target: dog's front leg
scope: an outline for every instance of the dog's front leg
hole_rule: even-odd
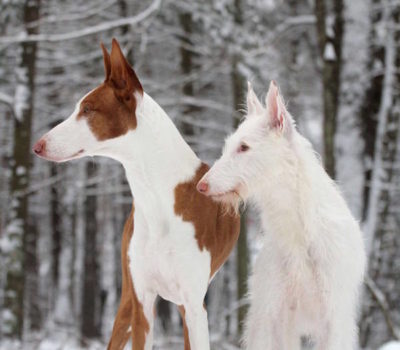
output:
[[[128,249],[131,238],[133,234],[134,226],[133,216],[134,212],[134,205],[132,205],[132,210],[130,215],[125,224],[122,238],[121,251],[122,282],[122,286],[120,303],[117,314],[115,319],[111,337],[108,346],[107,350],[123,350],[131,335],[131,322],[133,314],[133,301],[132,297],[133,295],[132,282],[128,264]]]
[[[356,349],[357,337],[357,331],[356,324],[355,320],[350,317],[346,319],[345,317],[339,317],[335,315],[330,320],[326,320],[321,323],[322,327],[321,327],[319,336],[317,338],[315,349],[318,350],[352,350]]]
[[[181,305],[178,307],[181,315],[183,325],[184,343],[184,350],[191,350],[190,348],[189,331],[186,322],[186,314],[185,309],[183,305]]]
[[[156,298],[155,294],[148,292],[143,293],[139,292],[138,293],[134,292],[133,299],[134,308],[133,306],[132,329],[132,350],[151,350],[153,345],[153,335],[154,313],[154,303]]]
[[[202,302],[196,303],[189,303],[185,305],[185,318],[188,329],[190,342],[190,348],[193,350],[210,350],[209,339],[208,322],[206,310]]]

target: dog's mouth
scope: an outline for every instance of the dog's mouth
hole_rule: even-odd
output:
[[[85,151],[84,149],[80,149],[80,150],[76,152],[70,156],[66,157],[60,157],[44,154],[43,155],[39,154],[37,155],[41,158],[51,161],[59,163],[64,162],[75,159],[79,158],[83,155]]]
[[[226,202],[227,201],[229,202],[233,200],[240,200],[241,198],[239,191],[236,189],[232,189],[234,190],[231,190],[214,194],[210,194],[210,196],[213,200],[218,201],[222,201]]]

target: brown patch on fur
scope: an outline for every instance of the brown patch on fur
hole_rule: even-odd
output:
[[[184,350],[190,350],[190,347],[189,334],[186,322],[185,315],[185,309],[183,305],[179,305],[178,307],[182,320],[183,325],[184,341]]]
[[[123,54],[121,49],[117,41],[113,38],[111,55],[110,56],[102,43],[101,46],[103,53],[105,76],[105,81],[84,99],[81,103],[77,119],[86,118],[91,129],[96,138],[101,141],[121,136],[131,130],[136,128],[137,124],[136,113],[137,101],[136,96],[143,95],[143,89],[139,80],[136,74]]]
[[[130,130],[135,129],[137,125],[136,112],[136,100],[133,95],[130,101],[121,102],[116,96],[113,88],[110,83],[106,82],[102,84],[86,97],[81,103],[77,119],[86,118],[90,128],[95,136],[100,141],[110,139],[124,135]]]
[[[133,204],[131,213],[125,224],[123,233],[121,251],[122,273],[122,290],[120,303],[114,324],[110,341],[107,350],[123,350],[130,336],[132,335],[132,350],[144,350],[146,335],[149,331],[149,324],[144,314],[142,305],[138,299],[133,284],[129,268],[129,260],[128,251],[129,245],[134,229],[134,206]],[[133,329],[128,333],[129,326]]]
[[[222,203],[218,203],[207,197],[201,194],[196,190],[196,186],[199,181],[208,170],[210,166],[202,163],[191,180],[187,182],[177,185],[175,189],[175,204],[174,208],[176,214],[182,216],[184,221],[192,222],[195,227],[195,236],[200,250],[207,249],[211,255],[211,270],[210,277],[212,277],[225,261],[228,257],[238,239],[240,228],[240,216],[235,213],[228,213]]]

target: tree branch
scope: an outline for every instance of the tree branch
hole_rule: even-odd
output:
[[[15,116],[14,107],[14,98],[11,96],[4,93],[0,92],[0,103],[2,103],[6,105],[9,109],[11,112],[13,116]]]
[[[369,276],[365,276],[365,283],[368,289],[372,296],[376,301],[382,312],[384,316],[386,323],[391,334],[396,340],[400,340],[400,330],[396,326],[391,317],[390,312],[389,306],[385,296],[376,284]]]
[[[11,108],[13,108],[14,101],[13,97],[4,93],[0,92],[0,102],[5,104]]]
[[[147,9],[135,16],[128,17],[106,22],[101,24],[74,31],[68,33],[56,34],[47,34],[27,35],[21,32],[15,36],[8,36],[0,37],[0,44],[5,44],[29,42],[56,42],[74,39],[90,35],[128,25],[132,26],[139,23],[148,17],[159,8],[162,0],[154,0],[152,4]]]

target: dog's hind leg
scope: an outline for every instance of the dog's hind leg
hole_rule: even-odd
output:
[[[130,298],[124,298],[124,294],[122,294],[121,300],[117,314],[115,319],[111,337],[107,349],[110,350],[123,350],[131,335],[131,331],[130,329],[131,325],[132,311],[132,302]]]
[[[190,350],[189,332],[188,329],[186,322],[185,309],[183,305],[178,306],[178,307],[182,320],[183,325],[184,341],[184,350]]]
[[[110,350],[123,350],[130,336],[131,332],[130,330],[133,313],[133,292],[131,275],[130,275],[128,263],[128,247],[133,234],[134,226],[133,218],[134,210],[134,205],[132,205],[132,210],[130,215],[125,224],[121,245],[121,257],[122,279],[122,284],[120,304],[118,310],[114,323],[111,337],[107,349]]]

